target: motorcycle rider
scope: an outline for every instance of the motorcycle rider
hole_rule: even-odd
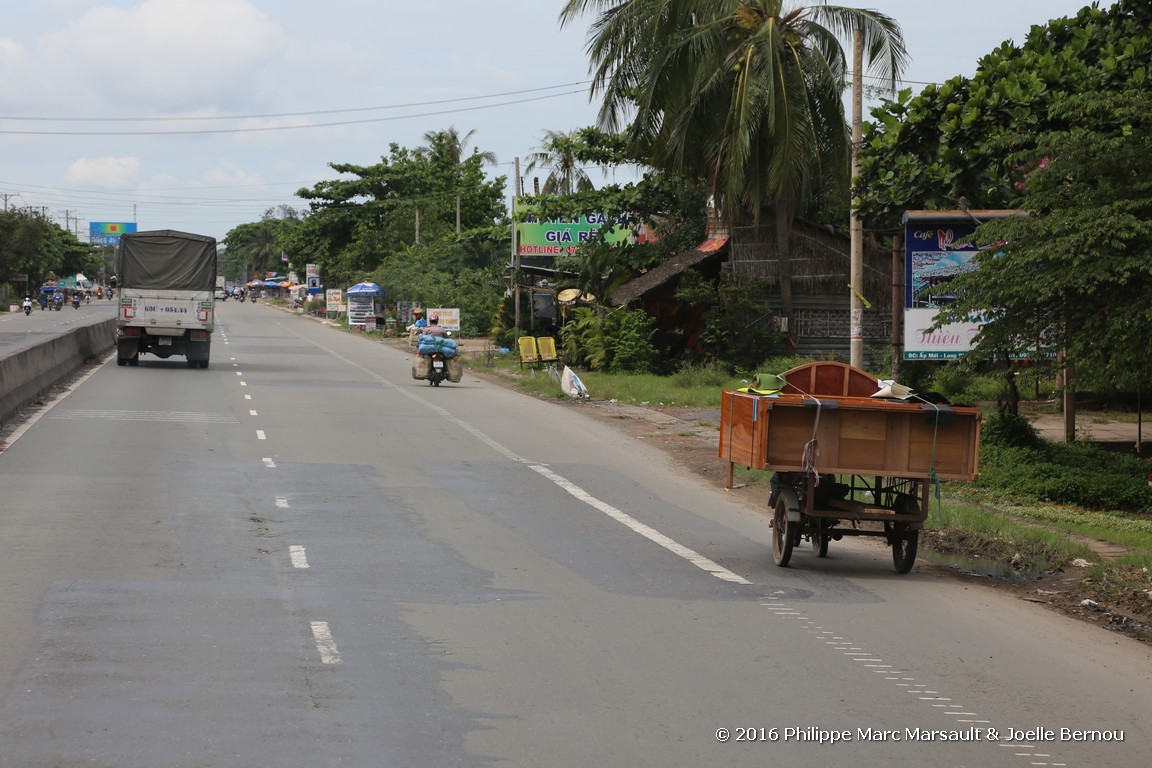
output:
[[[422,335],[441,337],[448,336],[448,331],[439,324],[439,315],[433,314],[428,317],[428,325],[421,330]]]
[[[22,307],[26,315],[30,315],[33,307],[33,302],[30,294],[26,294],[24,298],[22,303]]]

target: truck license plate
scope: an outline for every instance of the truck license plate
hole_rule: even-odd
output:
[[[171,337],[165,336],[159,336],[156,343],[160,346],[172,346],[172,341]]]

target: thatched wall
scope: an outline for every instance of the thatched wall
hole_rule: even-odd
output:
[[[795,336],[800,354],[817,356],[836,355],[848,356],[850,344],[850,277],[851,267],[850,238],[829,229],[796,222],[790,237],[790,262],[792,275],[793,311],[788,323]],[[864,341],[868,350],[880,350],[891,343],[892,272],[891,249],[865,237],[861,294],[872,306],[864,312]],[[774,224],[735,228],[730,246],[728,265],[735,273],[774,281],[771,298],[779,302],[778,261]]]
[[[847,296],[851,265],[849,237],[825,229],[796,221],[790,237],[790,260],[794,295]],[[778,261],[774,224],[757,227],[738,227],[733,232],[729,262],[734,272],[758,278],[777,279]],[[865,238],[862,293],[875,306],[882,303],[886,312],[889,308],[891,288],[891,251]]]

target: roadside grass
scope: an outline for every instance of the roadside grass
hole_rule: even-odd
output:
[[[686,370],[671,376],[661,376],[653,374],[618,374],[601,372],[583,371],[577,375],[596,399],[638,406],[690,408],[719,408],[721,390],[747,386],[747,381],[706,368]],[[490,365],[481,357],[473,357],[467,360],[468,365],[483,366],[490,373],[494,373],[514,383],[520,390],[545,397],[568,399],[559,386],[559,368],[552,372],[547,368],[528,367],[520,368],[518,358],[513,354],[497,357]]]
[[[963,548],[967,553],[978,552],[980,557],[1028,571],[1047,573],[1060,570],[1078,558],[1092,561],[1095,557],[1088,544],[1071,539],[1062,532],[1020,521],[1001,509],[953,500],[931,504],[926,525],[942,534],[942,539],[965,537]]]

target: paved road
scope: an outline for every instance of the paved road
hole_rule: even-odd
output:
[[[101,302],[94,298],[87,304],[82,303],[79,308],[73,308],[69,303],[60,310],[40,310],[38,304],[31,315],[25,315],[23,311],[0,313],[0,358],[43,342],[46,338],[64,333],[81,325],[86,325],[115,316],[115,303],[106,299]]]
[[[627,766],[1129,766],[1143,763],[1149,746],[1143,723],[1152,704],[1152,659],[1146,647],[1013,599],[920,574],[894,575],[888,552],[870,542],[836,542],[825,561],[799,552],[788,570],[773,567],[765,518],[677,470],[663,454],[578,413],[474,379],[434,389],[411,379],[406,353],[264,306],[224,304],[209,370],[144,357],[138,368],[99,367],[0,452],[4,552],[0,566],[0,764],[7,768],[67,766]],[[1062,740],[1060,729],[1123,729],[1123,743]],[[980,741],[939,741],[946,734]]]

